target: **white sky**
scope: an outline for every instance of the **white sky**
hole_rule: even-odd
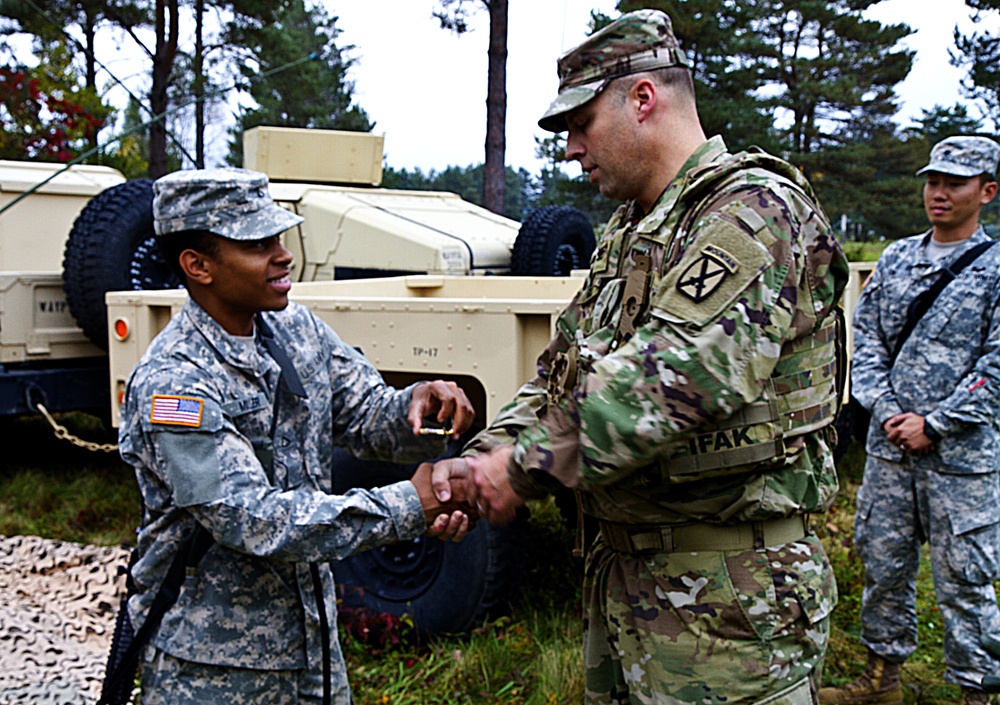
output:
[[[473,19],[473,31],[460,37],[441,29],[431,13],[435,0],[323,0],[330,13],[339,17],[342,43],[354,45],[357,62],[352,72],[357,100],[376,124],[375,131],[385,134],[386,163],[397,168],[442,169],[450,165],[465,166],[483,161],[484,150],[488,15],[483,9]],[[507,164],[536,172],[539,165],[534,156],[535,137],[543,135],[536,122],[557,92],[556,58],[586,36],[591,8],[616,16],[614,0],[510,0],[509,9],[507,85],[508,107],[506,130]],[[917,52],[910,76],[897,88],[903,104],[898,121],[906,127],[936,104],[950,107],[961,101],[958,84],[964,72],[949,65],[948,48],[953,46],[952,31],[957,23],[965,33],[973,31],[969,10],[962,0],[884,0],[867,11],[866,17],[888,23],[905,22],[917,31],[903,42]],[[978,111],[970,105],[970,114],[978,116]],[[998,22],[984,25],[995,29]]]
[[[451,165],[464,167],[484,160],[488,17],[484,8],[472,15],[472,31],[460,36],[442,29],[431,14],[437,0],[322,0],[331,15],[338,16],[339,46],[352,45],[356,63],[350,75],[355,84],[355,99],[376,124],[375,131],[385,135],[386,161],[391,167],[439,171]],[[509,0],[507,85],[508,105],[506,132],[508,165],[536,173],[541,164],[535,157],[535,137],[544,135],[535,123],[556,93],[556,58],[586,36],[591,8],[616,16],[615,0]],[[868,10],[865,16],[887,23],[907,22],[916,32],[903,42],[916,53],[913,71],[897,89],[903,106],[897,120],[904,127],[936,104],[949,107],[960,101],[959,82],[964,72],[949,65],[948,51],[956,23],[965,34],[977,29],[963,0],[883,0]],[[148,61],[136,61],[140,54],[123,35],[100,46],[98,57],[138,92],[148,83]],[[232,122],[232,108],[217,109],[207,141],[211,145],[210,160],[221,162],[227,150],[226,125]],[[110,95],[116,105],[123,108],[128,98],[119,89]],[[982,27],[996,32],[1000,22],[995,12]],[[182,27],[181,38],[190,45],[194,27]],[[968,103],[971,116],[979,116],[978,109]]]

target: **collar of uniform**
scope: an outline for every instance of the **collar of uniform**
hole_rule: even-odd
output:
[[[714,136],[701,145],[686,161],[654,205],[649,214],[640,221],[636,229],[638,233],[651,233],[659,229],[675,206],[679,198],[689,183],[688,175],[696,168],[711,163],[727,152],[727,148],[721,136]]]
[[[257,376],[261,376],[265,374],[268,368],[265,358],[257,352],[256,346],[247,345],[233,337],[227,332],[199,305],[189,297],[183,309],[184,314],[192,324],[227,363],[235,367],[247,370]]]
[[[948,268],[963,255],[968,249],[977,245],[991,240],[990,236],[986,234],[985,230],[980,223],[974,233],[948,256],[935,262],[931,261],[927,255],[927,246],[933,234],[933,229],[928,230],[924,235],[919,238],[918,260],[916,264],[929,266],[932,273]]]

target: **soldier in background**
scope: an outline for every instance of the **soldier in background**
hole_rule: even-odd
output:
[[[707,140],[699,122],[690,67],[665,13],[646,9],[624,15],[559,58],[560,93],[538,124],[547,131],[568,131],[567,158],[576,159],[605,196],[625,201],[606,227],[580,291],[557,321],[555,336],[538,361],[538,374],[450,466],[471,472],[469,491],[492,522],[508,521],[518,505],[566,486],[578,490],[584,512],[599,521],[600,533],[588,551],[584,580],[586,703],[769,703],[812,704],[836,595],[833,573],[820,541],[809,531],[804,516],[826,510],[838,487],[831,452],[837,403],[835,309],[848,276],[847,262],[806,180],[789,164],[761,152],[730,154],[719,136]]]
[[[917,173],[927,175],[923,195],[931,230],[893,243],[886,248],[860,298],[854,316],[854,350],[851,375],[853,395],[871,412],[864,477],[857,499],[854,542],[866,570],[861,617],[861,641],[869,651],[868,668],[859,679],[841,688],[824,688],[819,695],[822,703],[903,703],[898,668],[916,648],[915,580],[918,572],[921,542],[928,541],[937,599],[944,622],[946,681],[962,685],[965,703],[987,703],[990,697],[979,689],[984,675],[997,671],[997,664],[980,645],[980,636],[1000,632],[1000,621],[992,582],[1000,577],[1000,435],[997,424],[1000,396],[1000,247],[991,247],[965,267],[922,316],[901,348],[896,348],[911,303],[971,249],[990,240],[979,223],[980,210],[998,193],[995,177],[1000,147],[988,138],[963,136],[945,139],[933,148],[929,164]]]
[[[154,222],[161,253],[188,288],[189,301],[151,344],[131,376],[126,391],[120,434],[121,455],[135,468],[145,507],[132,573],[138,592],[128,602],[133,625],[142,625],[176,554],[194,552],[187,546],[210,545],[202,559],[189,562],[179,596],[150,639],[142,665],[142,704],[153,705],[348,703],[352,702],[337,637],[334,577],[328,562],[371,548],[429,533],[459,540],[468,529],[468,516],[438,501],[431,489],[430,464],[422,464],[412,479],[375,489],[332,496],[332,451],[337,445],[360,457],[407,461],[440,456],[445,451],[442,436],[414,437],[427,417],[452,418],[456,434],[468,428],[475,415],[463,392],[451,383],[429,381],[399,391],[387,386],[372,365],[303,306],[289,302],[291,255],[277,236],[303,219],[273,203],[264,174],[234,169],[176,172],[154,182]]]

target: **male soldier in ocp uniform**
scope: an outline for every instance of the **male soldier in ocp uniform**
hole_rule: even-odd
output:
[[[830,704],[903,703],[899,667],[916,648],[917,628],[915,601],[921,544],[927,540],[938,603],[944,623],[945,680],[962,686],[964,704],[983,705],[991,698],[981,690],[982,679],[1000,666],[981,644],[981,637],[1000,634],[1000,620],[993,583],[1000,577],[1000,430],[997,425],[1000,391],[1000,254],[978,221],[981,209],[997,195],[996,172],[1000,146],[985,137],[957,136],[940,141],[931,152],[929,164],[917,173],[925,176],[924,205],[932,228],[927,232],[900,240],[887,246],[859,300],[854,317],[854,350],[851,375],[853,395],[871,412],[864,479],[858,494],[854,541],[865,568],[861,640],[868,650],[868,667],[858,679],[841,687],[822,689],[819,701]],[[951,280],[958,261],[980,245],[989,246],[961,269],[901,342],[910,304],[943,277]]]
[[[563,486],[578,489],[584,511],[600,524],[600,534],[588,549],[584,583],[586,702],[595,704],[658,703],[756,703],[811,704],[827,641],[829,615],[836,601],[835,579],[822,546],[806,525],[805,514],[825,511],[838,488],[831,450],[837,403],[835,309],[848,276],[847,262],[807,181],[791,165],[762,153],[729,154],[720,136],[707,140],[699,122],[690,68],[664,12],[646,10],[625,14],[559,59],[560,93],[538,124],[549,131],[567,131],[567,157],[576,159],[604,195],[625,202],[610,220],[579,292],[557,321],[556,335],[538,361],[538,373],[451,465],[470,469],[475,498],[491,521],[508,521],[518,505]]]

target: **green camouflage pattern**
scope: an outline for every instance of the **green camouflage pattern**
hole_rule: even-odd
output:
[[[647,216],[628,202],[611,218],[581,289],[556,323],[556,335],[538,360],[538,373],[465,452],[477,453],[502,444],[514,445],[508,477],[521,498],[540,498],[561,485],[579,490],[586,514],[619,524],[670,525],[698,522],[730,524],[826,511],[838,488],[831,449],[835,441],[831,412],[816,428],[785,439],[781,455],[739,467],[737,473],[696,475],[681,483],[671,480],[669,459],[728,441],[753,444],[755,434],[719,435],[731,419],[778,390],[800,394],[805,407],[829,397],[831,367],[808,351],[834,313],[848,277],[848,263],[806,181],[789,165],[761,153],[730,155],[718,136],[695,152]],[[791,571],[809,586],[805,612],[781,633],[799,648],[753,638],[746,644],[732,631],[731,612],[710,606],[683,648],[700,651],[707,660],[698,673],[719,669],[722,684],[746,677],[741,649],[766,651],[772,678],[754,697],[733,697],[725,702],[755,702],[780,693],[821,662],[826,616],[836,600],[833,578],[819,542],[807,537],[810,569]],[[595,558],[602,550],[600,542],[591,554],[591,582],[602,585],[603,599],[636,610],[654,594],[635,582],[643,567],[690,591],[693,599],[716,600],[700,589],[722,580],[716,552],[636,558],[615,553],[609,560]],[[588,702],[714,703],[688,668],[658,650],[671,639],[638,636],[636,649],[644,648],[639,665],[657,661],[654,700],[592,697]],[[648,310],[637,319],[635,334],[615,347],[627,278],[641,255],[652,259]],[[578,351],[580,373],[568,394],[550,395],[547,390],[553,363],[572,349]],[[669,634],[669,618],[650,607],[647,634]],[[584,649],[589,667],[597,667],[590,655],[599,638]],[[587,625],[604,620],[603,612],[589,612]],[[755,580],[767,582],[764,562]],[[677,562],[690,558],[682,571]],[[652,560],[666,563],[654,570]]]
[[[584,584],[586,676],[586,702],[591,705],[757,703],[765,698],[791,691],[780,703],[811,705],[810,691],[816,684],[827,642],[829,615],[837,600],[833,574],[819,540],[813,537],[763,551],[678,553],[638,557],[613,553],[600,540],[589,554]],[[807,686],[796,692],[798,683]]]
[[[539,126],[548,131],[557,132],[566,130],[565,114],[594,98],[614,79],[621,76],[673,66],[690,67],[689,62],[673,32],[670,18],[663,11],[646,9],[624,14],[563,55],[557,62],[557,70],[560,81],[559,94],[539,121]]]

